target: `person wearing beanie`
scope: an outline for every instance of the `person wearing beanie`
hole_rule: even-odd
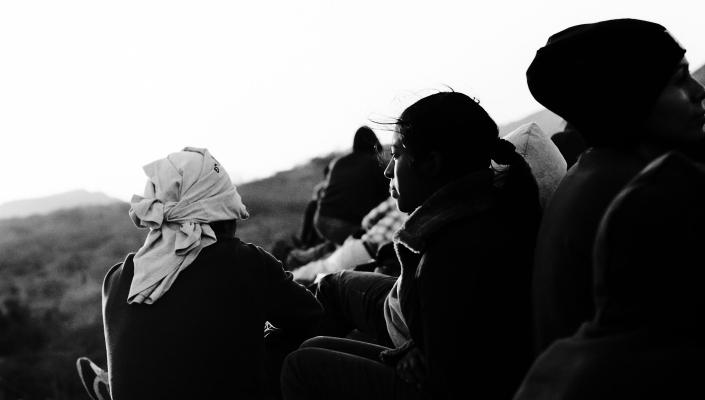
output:
[[[598,223],[610,201],[650,161],[672,149],[679,149],[693,158],[703,160],[705,153],[705,105],[705,89],[690,75],[684,49],[663,26],[650,22],[631,19],[619,19],[575,26],[551,36],[545,46],[539,49],[527,72],[527,80],[530,91],[537,101],[563,118],[580,132],[588,147],[560,184],[544,213],[537,241],[533,282],[533,295],[537,350],[541,351],[556,339],[572,335],[582,322],[592,318],[595,309],[592,297],[592,249]]]
[[[144,244],[136,253],[128,254],[124,261],[110,268],[104,280],[102,298],[110,393],[113,400],[166,399],[263,398],[278,391],[278,368],[267,363],[264,358],[270,357],[269,347],[265,352],[264,326],[268,321],[288,334],[295,346],[313,333],[323,311],[313,294],[293,280],[276,259],[258,246],[242,242],[235,236],[236,222],[250,216],[224,168],[207,150],[190,147],[143,167],[148,179],[143,196],[133,196],[129,215],[137,227],[150,229]],[[95,387],[94,382],[88,382],[86,389]]]
[[[705,168],[675,152],[659,157],[623,189],[608,208],[598,230],[594,263],[596,315],[571,337],[556,341],[536,360],[514,400],[558,399],[563,400],[614,399],[678,399],[698,397],[702,390],[702,377],[705,373],[705,298],[701,295],[705,282],[701,250],[705,236]]]

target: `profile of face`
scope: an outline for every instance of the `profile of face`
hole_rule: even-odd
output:
[[[643,124],[644,134],[655,142],[676,147],[685,145],[705,139],[705,88],[693,78],[689,71],[689,63],[683,58],[654,104],[649,115]]]
[[[398,209],[403,212],[408,213],[412,212],[423,203],[428,196],[428,189],[429,185],[417,166],[414,165],[414,157],[404,146],[398,132],[395,132],[391,146],[391,159],[384,172],[385,177],[390,178],[390,194],[397,202]]]

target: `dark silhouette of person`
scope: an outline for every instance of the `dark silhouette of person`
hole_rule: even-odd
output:
[[[388,197],[388,185],[383,175],[383,169],[377,156],[381,150],[381,145],[373,130],[366,126],[362,126],[356,131],[353,142],[352,152],[336,159],[331,162],[329,174],[323,195],[319,200],[314,220],[314,225],[320,236],[329,241],[338,245],[342,244],[347,237],[361,230],[361,221],[368,212]]]
[[[543,350],[556,339],[572,335],[581,323],[592,318],[595,310],[593,299],[592,249],[599,221],[608,205],[619,191],[650,161],[672,149],[680,149],[695,158],[701,158],[705,135],[703,131],[705,90],[689,73],[684,50],[663,26],[651,22],[629,19],[619,19],[575,26],[551,36],[545,46],[538,50],[527,72],[527,82],[532,95],[543,105],[568,121],[578,130],[589,147],[565,176],[545,211],[537,241],[534,276],[534,302],[537,350]]]
[[[598,230],[594,261],[596,315],[572,336],[554,342],[536,361],[514,400],[663,399],[679,399],[699,397],[705,372],[705,298],[702,294],[705,280],[701,251],[705,236],[705,169],[678,153],[669,153],[653,162],[619,193],[608,208]]]
[[[315,186],[312,192],[312,198],[307,205],[305,209],[300,232],[297,238],[297,247],[304,248],[309,248],[319,244],[323,241],[314,226],[314,218],[318,204],[325,191],[330,169],[329,165],[326,165],[323,171],[324,179]]]

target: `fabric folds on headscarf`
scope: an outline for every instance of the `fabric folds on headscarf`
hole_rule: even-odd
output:
[[[151,229],[144,243],[134,256],[134,274],[127,301],[131,303],[152,304],[168,291],[180,273],[194,261],[202,249],[217,242],[216,236],[208,223],[225,220],[246,219],[249,215],[235,186],[225,170],[206,149],[186,147],[180,152],[170,154],[167,158],[150,163],[143,168],[148,178],[143,196],[133,195],[129,215],[137,227]]]

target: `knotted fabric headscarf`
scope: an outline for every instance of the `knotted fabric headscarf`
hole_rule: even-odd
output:
[[[137,227],[151,229],[145,241],[134,257],[134,274],[127,301],[131,303],[152,304],[168,291],[180,273],[194,261],[202,249],[216,242],[216,235],[208,223],[226,220],[245,219],[249,216],[240,196],[225,170],[206,149],[186,147],[180,152],[170,154],[167,158],[150,163],[143,168],[148,178],[144,196],[133,195],[129,215]]]

